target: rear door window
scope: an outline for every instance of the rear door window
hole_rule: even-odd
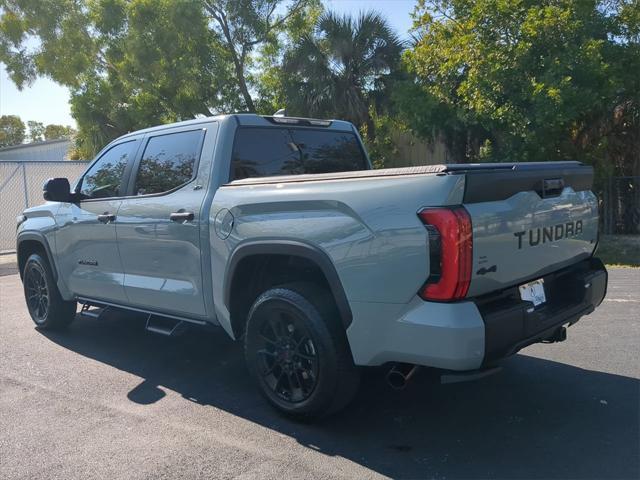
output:
[[[368,169],[368,163],[354,133],[323,130],[272,127],[264,128],[245,127],[237,130],[232,158],[232,180],[253,177],[340,172]]]
[[[190,181],[195,175],[197,162],[200,155],[204,132],[200,130],[195,130],[162,135],[150,138],[146,146],[140,161],[135,183],[135,195],[142,195],[164,193],[175,189]]]

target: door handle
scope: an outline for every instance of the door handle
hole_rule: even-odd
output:
[[[117,215],[106,212],[105,213],[97,216],[98,221],[105,224],[115,221]]]
[[[184,223],[182,222],[192,221],[194,218],[194,213],[192,212],[174,212],[170,214],[170,220],[175,222]]]

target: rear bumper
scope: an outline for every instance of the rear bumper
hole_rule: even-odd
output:
[[[485,324],[485,350],[483,363],[486,364],[515,353],[526,346],[549,339],[561,326],[574,324],[584,315],[591,313],[602,301],[606,293],[608,277],[607,271],[599,259],[592,258],[543,277],[544,278],[547,303],[535,309],[532,303],[520,300],[518,288],[514,287],[496,294],[477,299],[476,304]]]
[[[534,310],[532,303],[520,300],[518,286],[468,301],[452,303],[425,302],[417,297],[407,305],[393,305],[377,303],[351,303],[354,319],[346,333],[357,365],[379,365],[389,362],[403,362],[457,371],[474,370],[515,353],[523,347],[551,338],[561,326],[577,322],[582,316],[592,312],[603,301],[607,286],[607,273],[600,259],[592,258],[544,277],[547,304]]]

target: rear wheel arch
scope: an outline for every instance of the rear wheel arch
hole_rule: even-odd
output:
[[[318,283],[330,293],[345,331],[351,323],[352,315],[344,289],[330,257],[318,247],[303,242],[284,240],[276,241],[253,241],[240,244],[232,253],[227,265],[223,295],[225,305],[230,312],[231,324],[235,338],[239,338],[243,335],[248,312],[256,298],[267,289],[287,283],[302,281]]]

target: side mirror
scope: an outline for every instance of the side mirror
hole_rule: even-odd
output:
[[[70,190],[70,185],[67,178],[50,178],[43,185],[43,198],[48,201],[65,202],[71,201],[72,196]]]

